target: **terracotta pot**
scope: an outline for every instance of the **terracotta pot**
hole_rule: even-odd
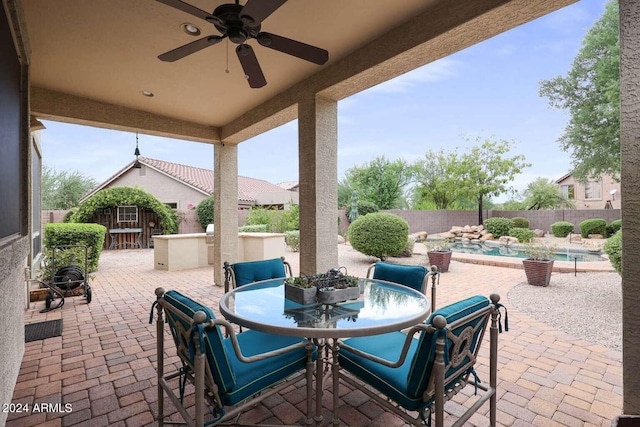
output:
[[[427,253],[430,265],[436,265],[440,272],[448,272],[449,265],[451,260],[452,251],[429,251]]]
[[[530,285],[541,286],[548,286],[550,281],[551,274],[553,267],[554,260],[539,260],[523,259],[523,265],[528,282]]]

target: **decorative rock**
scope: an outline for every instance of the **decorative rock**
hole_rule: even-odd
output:
[[[567,238],[568,241],[571,242],[581,242],[582,240],[581,234],[569,234]]]
[[[493,240],[494,238],[493,234],[486,232],[485,234],[481,235],[480,240],[481,241],[483,242],[489,240]]]
[[[605,241],[599,241],[601,242],[595,241],[586,240],[582,242],[582,246],[589,251],[594,252],[601,252],[603,248],[604,242]]]
[[[418,238],[416,241],[423,242],[427,239],[428,235],[429,234],[425,231],[421,231],[417,233],[416,234]]]
[[[508,246],[508,245],[512,244],[516,243],[515,244],[519,243],[519,241],[517,238],[510,236],[503,236],[499,238],[499,242],[504,244]]]
[[[604,236],[600,234],[589,234],[588,237],[590,239],[604,239]]]
[[[540,229],[535,229],[534,231],[535,237],[541,238],[545,236],[545,231]]]
[[[450,232],[446,232],[441,234],[441,237],[445,239],[452,239],[456,237],[455,234],[454,234]]]
[[[338,240],[338,244],[344,244],[345,242],[345,241],[344,237],[343,237],[339,235],[338,234],[337,242]]]

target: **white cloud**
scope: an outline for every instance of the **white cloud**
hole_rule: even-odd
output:
[[[371,93],[377,92],[382,93],[392,93],[407,92],[413,87],[419,85],[432,83],[450,78],[457,75],[457,70],[461,67],[462,61],[449,58],[444,58],[432,63],[431,63],[373,87],[366,92]]]

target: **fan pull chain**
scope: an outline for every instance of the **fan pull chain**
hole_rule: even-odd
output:
[[[227,37],[226,42],[226,67],[225,71],[228,75],[230,73],[229,68],[229,40]]]

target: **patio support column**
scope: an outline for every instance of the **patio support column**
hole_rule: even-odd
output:
[[[223,262],[228,261],[233,264],[238,258],[238,192],[237,188],[238,176],[238,154],[237,145],[226,143],[214,144],[214,220],[215,224],[214,245],[214,283],[218,286],[224,286]]]
[[[338,233],[337,216],[337,102],[311,93],[298,102],[299,150],[300,234],[300,272],[306,274],[325,272],[329,269],[338,267],[337,237]]]
[[[640,233],[640,25],[640,3],[636,0],[620,0],[620,80],[621,158],[621,195],[623,230],[623,270],[622,274],[623,344],[623,413],[629,415],[640,415],[640,345],[640,269],[640,240],[634,237]]]

